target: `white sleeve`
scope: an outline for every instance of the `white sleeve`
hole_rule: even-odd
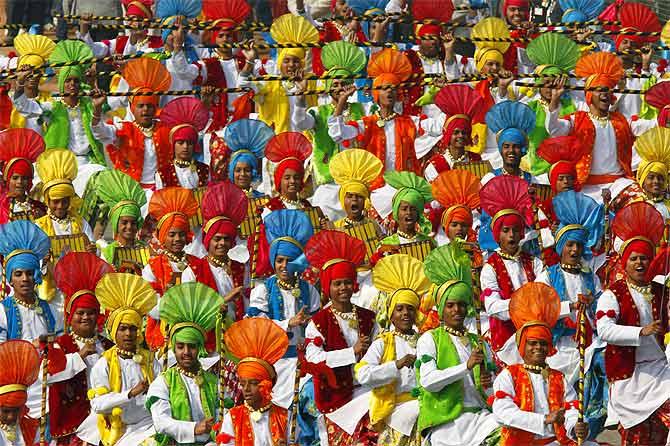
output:
[[[110,414],[113,408],[127,405],[131,400],[129,397],[129,392],[121,393],[113,392],[109,391],[110,388],[108,374],[108,365],[105,358],[101,357],[92,368],[91,373],[91,389],[96,392],[96,396],[91,401],[91,408],[93,412],[100,414]],[[101,394],[105,390],[109,392]]]
[[[250,80],[250,75],[245,75],[240,73],[238,77],[238,88],[247,88],[253,90],[257,95],[262,90],[258,83],[254,82],[255,81]]]
[[[114,47],[116,39],[110,40],[110,44],[109,46],[102,42],[95,42],[89,33],[82,36],[78,30],[76,32],[76,38],[82,40],[92,51],[95,57],[98,58],[109,56],[111,52],[110,47]]]
[[[296,131],[305,131],[314,129],[315,125],[315,120],[311,113],[311,109],[307,109],[296,104],[293,108],[291,120],[292,124],[292,127],[296,129]]]
[[[578,421],[579,413],[577,409],[575,409],[573,405],[570,405],[570,408],[566,411],[564,416],[565,420],[564,425],[567,434],[570,439],[576,440],[574,429]],[[566,403],[570,403],[579,399],[573,387],[565,379],[564,381],[565,396],[564,400]]]
[[[25,92],[16,97],[12,97],[12,101],[15,109],[19,113],[26,118],[30,119],[41,117],[44,113],[44,109],[36,99],[26,97]]]
[[[82,371],[87,369],[86,364],[79,354],[78,352],[76,353],[70,353],[65,355],[66,360],[66,364],[65,369],[59,372],[52,374],[48,375],[48,384],[59,382],[66,381],[72,378]]]
[[[173,55],[166,61],[166,67],[172,76],[185,81],[193,82],[200,74],[200,69],[195,64],[189,64],[185,56],[185,52],[182,50],[172,54]]]
[[[501,320],[510,320],[509,309],[509,299],[503,300],[500,294],[500,290],[495,272],[492,266],[488,264],[485,264],[482,269],[480,276],[481,291],[490,290],[490,294],[484,297],[485,310],[488,316],[491,316]]]
[[[617,300],[611,290],[607,290],[598,298],[596,315],[601,314],[601,317],[597,319],[597,329],[599,337],[605,342],[615,345],[636,347],[640,345],[642,327],[619,325],[616,323],[620,312],[620,308]],[[613,311],[614,317],[610,317]]]
[[[419,370],[419,384],[430,392],[439,392],[446,386],[452,383],[463,379],[469,371],[465,362],[458,365],[444,369],[438,369],[436,361],[437,353],[434,341],[431,333],[427,332],[420,337],[417,343],[417,358],[431,358],[426,362],[420,360],[421,364]]]
[[[438,173],[432,163],[428,163],[425,168],[424,171],[424,178],[430,183],[431,183],[438,177]]]
[[[522,411],[513,400],[516,395],[513,380],[508,370],[503,370],[500,374],[494,381],[493,385],[494,395],[497,395],[499,391],[509,395],[503,398],[496,398],[492,406],[493,412],[498,422],[502,425],[520,429],[541,436],[547,436],[553,432],[553,428],[544,424],[545,415],[526,411]]]
[[[266,314],[269,312],[268,292],[266,287],[264,283],[259,283],[251,289],[250,294],[250,299],[249,306],[257,309]]]
[[[362,121],[358,121],[359,128],[349,125],[344,122],[344,117],[340,115],[341,116],[330,116],[327,121],[328,125],[328,135],[338,144],[354,138],[360,134],[360,130],[364,125]]]
[[[147,394],[147,399],[158,398],[151,406],[150,410],[154,426],[157,433],[164,434],[173,439],[179,444],[192,443],[196,442],[195,431],[195,427],[197,423],[193,421],[183,421],[173,418],[170,405],[170,399],[169,390],[162,375],[154,380],[149,387]]]
[[[3,305],[0,305],[0,343],[6,342],[8,337],[8,332],[7,334],[8,329],[7,318],[6,319],[5,309]]]
[[[361,385],[371,388],[379,387],[390,383],[394,380],[400,379],[400,373],[396,366],[395,361],[391,361],[384,363],[380,363],[384,352],[384,341],[381,339],[376,339],[370,346],[365,354],[359,363],[360,367],[356,373],[356,378]]]
[[[310,284],[308,288],[310,292],[310,306],[307,310],[310,314],[314,314],[320,310],[321,306],[321,297],[319,291],[315,287]]]
[[[235,446],[235,432],[233,423],[232,418],[229,412],[227,411],[224,416],[223,423],[222,421],[220,433],[223,433],[229,436],[232,439],[228,442],[224,443],[219,443],[219,446]]]
[[[551,137],[568,135],[572,129],[573,125],[571,119],[561,119],[559,116],[560,109],[555,109],[557,110],[551,111],[546,114],[545,127]]]
[[[311,320],[306,327],[305,338],[312,340],[320,338],[322,341],[318,347],[314,342],[309,342],[306,348],[305,357],[307,361],[317,364],[325,362],[328,367],[333,368],[351,365],[356,363],[356,356],[353,347],[344,349],[326,352],[323,348],[323,344],[326,341],[323,335],[319,332],[312,320]]]
[[[105,123],[101,118],[97,125],[91,125],[92,133],[95,139],[96,139],[105,145],[116,144],[117,138],[116,127],[112,124]]]

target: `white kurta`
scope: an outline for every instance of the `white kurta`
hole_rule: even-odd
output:
[[[487,436],[499,426],[492,413],[486,409],[486,404],[476,387],[472,373],[467,367],[467,362],[472,352],[470,345],[464,345],[459,338],[449,334],[458,354],[460,365],[438,370],[436,359],[438,355],[432,334],[428,332],[421,336],[417,344],[417,358],[431,357],[431,361],[426,362],[421,361],[419,372],[421,386],[429,392],[440,392],[445,386],[458,381],[462,381],[464,386],[463,401],[463,406],[469,408],[480,408],[480,412],[463,412],[459,417],[452,421],[432,428],[427,436],[431,446],[477,446],[482,443]]]
[[[234,286],[232,278],[223,267],[212,265],[214,264],[208,262],[209,267],[217,286],[217,291],[221,296],[225,296],[234,289]],[[197,280],[193,271],[189,266],[183,272],[181,278],[181,283],[196,282]],[[235,315],[235,305],[234,301],[228,302],[228,315]],[[246,301],[245,303],[245,309],[246,307]]]
[[[293,399],[295,376],[297,365],[297,356],[281,358],[274,365],[278,377],[273,389],[273,403],[284,408],[290,408]],[[289,338],[289,347],[295,348],[303,335],[303,327],[295,327],[289,328],[289,320],[299,312],[302,304],[293,294],[291,290],[286,290],[279,288],[284,302],[284,314],[282,319],[273,319],[274,322],[286,332]],[[261,312],[260,317],[269,314],[269,293],[264,283],[260,283],[252,289],[250,296],[250,307],[258,308]],[[309,285],[310,299],[309,307],[304,309],[306,314],[312,314],[318,311],[320,307],[320,294],[313,286]]]
[[[152,405],[150,410],[156,432],[166,435],[180,444],[187,443],[207,443],[209,439],[209,435],[205,434],[195,435],[195,425],[206,418],[203,408],[203,403],[201,400],[200,389],[193,378],[180,374],[187,392],[191,411],[191,419],[194,421],[185,421],[176,419],[172,416],[169,389],[162,375],[157,377],[151,384],[147,393],[147,398],[158,398]],[[215,414],[211,415],[216,418]]]
[[[21,339],[31,342],[39,338],[39,336],[48,334],[48,329],[45,315],[39,313],[33,309],[27,308],[20,304],[16,303],[18,309],[21,322]],[[7,341],[8,335],[8,323],[4,305],[0,305],[0,343]],[[51,310],[55,320],[55,330],[57,334],[63,331],[63,320],[56,306],[49,304]]]
[[[372,343],[359,364],[363,364],[356,373],[356,378],[361,385],[371,389],[383,386],[395,382],[395,394],[410,393],[416,386],[416,377],[413,364],[408,367],[398,369],[394,361],[382,363],[382,358],[384,354],[384,341],[379,338]],[[419,413],[418,400],[413,400],[396,405],[393,411],[385,421],[390,427],[406,436],[410,436]],[[399,336],[394,336],[396,361],[409,354],[416,355],[416,347],[411,346],[405,339]]]
[[[522,411],[513,400],[516,395],[512,376],[506,368],[494,381],[493,389],[496,393],[500,391],[510,395],[509,397],[495,399],[492,408],[497,420],[502,425],[519,429],[535,434],[535,440],[551,438],[555,436],[554,426],[544,424],[545,416],[550,413],[548,398],[548,383],[540,373],[528,373],[533,390],[534,402],[534,412]],[[578,419],[578,411],[572,407],[565,411],[565,426],[568,437],[574,439],[574,428]],[[564,381],[565,391],[565,401],[569,402],[577,400],[576,392],[568,383]],[[559,445],[555,440],[551,445]]]
[[[177,179],[179,183],[180,187],[192,190],[197,188],[199,183],[199,178],[197,170],[194,170],[189,167],[181,167],[175,165],[175,171]],[[164,189],[164,184],[158,172],[155,175],[155,184],[156,190]]]
[[[13,441],[9,441],[6,434],[4,430],[0,429],[0,446],[33,446],[31,445],[26,445],[19,423],[17,423],[13,429],[15,431],[16,439]],[[36,430],[35,439],[35,445],[39,440],[39,426]]]
[[[612,291],[607,290],[600,296],[597,307],[598,312],[614,311],[617,317],[611,319],[606,314],[597,321],[598,333],[603,341],[615,345],[636,347],[634,372],[630,378],[614,381],[609,384],[608,418],[606,425],[614,424],[619,422],[626,430],[644,421],[670,398],[670,368],[663,349],[658,343],[655,336],[640,336],[643,327],[653,322],[651,305],[640,292],[628,287],[641,321],[639,327],[616,324],[621,309]]]

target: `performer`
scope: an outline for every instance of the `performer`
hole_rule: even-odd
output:
[[[523,363],[510,365],[500,373],[493,383],[494,395],[493,412],[499,422],[503,425],[500,444],[506,446],[525,444],[573,445],[576,437],[585,438],[588,432],[588,424],[578,421],[576,394],[572,386],[565,381],[563,374],[547,365],[546,359],[554,350],[551,331],[559,317],[560,309],[559,297],[551,287],[541,283],[529,283],[515,291],[510,301],[509,313],[517,329],[516,341],[519,352],[523,358]]]
[[[205,127],[209,118],[209,113],[202,103],[198,99],[190,97],[181,97],[171,101],[162,109],[160,117],[161,124],[169,128],[168,140],[173,153],[173,159],[172,163],[160,166],[156,172],[155,183],[157,190],[167,187],[182,187],[188,189],[205,188],[209,181],[209,166],[194,159],[195,152],[202,152],[198,140],[198,135]]]
[[[334,182],[329,167],[331,159],[339,152],[342,147],[348,148],[352,145],[346,141],[342,141],[341,145],[335,142],[328,133],[329,129],[328,122],[330,118],[337,109],[340,95],[346,94],[343,88],[355,84],[353,79],[330,79],[325,81],[325,90],[329,92],[330,102],[307,109],[307,101],[304,95],[297,96],[291,120],[297,131],[309,131],[314,142],[313,161],[315,180],[315,186]],[[322,47],[321,58],[324,66],[327,70],[326,74],[330,76],[352,76],[360,73],[365,69],[367,60],[362,50],[351,43],[340,40],[335,40]],[[347,102],[341,112],[347,121],[360,121],[366,113],[363,105],[359,102]],[[297,91],[301,93],[308,89],[308,81],[302,80],[296,83]],[[329,25],[334,22],[324,22]]]
[[[375,313],[351,303],[351,298],[356,288],[356,268],[364,259],[365,249],[363,244],[339,232],[324,231],[310,240],[306,253],[311,265],[320,269],[320,279],[323,295],[331,301],[310,319],[306,332],[306,360],[320,368],[327,367],[335,374],[335,379],[327,379],[328,373],[313,374],[314,398],[316,406],[321,414],[318,418],[320,438],[328,438],[328,444],[348,445],[353,444],[376,445],[376,436],[371,430],[369,419],[365,416],[368,411],[368,390],[356,385],[353,367],[363,356],[380,331],[375,321]]]
[[[475,145],[472,140],[473,125],[483,121],[484,102],[479,92],[466,85],[447,85],[438,92],[434,100],[435,104],[442,112],[437,119],[444,118],[441,126],[442,130],[435,136],[426,133],[420,138],[432,138],[435,143],[426,145],[429,149],[432,144],[432,154],[424,166],[423,175],[429,182],[433,182],[441,172],[452,169],[456,163],[468,163],[472,161],[481,161],[480,155],[472,151]],[[417,154],[421,159],[423,154]]]
[[[2,444],[13,445],[34,445],[37,439],[39,420],[30,417],[26,406],[27,396],[27,389],[37,381],[40,368],[40,357],[34,346],[29,342],[18,340],[13,340],[0,344],[0,360],[3,366],[0,372],[0,423],[2,427],[0,431],[0,440]]]
[[[416,345],[419,335],[413,327],[419,327],[421,298],[429,292],[431,284],[423,273],[423,265],[421,261],[406,255],[397,255],[384,258],[375,265],[374,272],[375,287],[386,294],[386,299],[380,313],[385,321],[388,330],[373,341],[364,356],[355,366],[356,378],[361,385],[372,389],[370,398],[369,409],[370,422],[380,434],[378,444],[399,445],[419,445],[421,438],[416,426],[416,419],[419,414],[419,403],[412,395],[412,391],[416,386],[416,375],[414,369],[416,358]]]
[[[417,429],[432,446],[443,445],[476,446],[482,444],[494,444],[498,436],[498,423],[488,407],[486,393],[493,380],[491,371],[494,367],[488,345],[473,333],[469,333],[464,324],[468,313],[472,309],[473,291],[469,257],[457,244],[453,243],[434,250],[425,261],[426,276],[435,284],[433,295],[443,325],[432,329],[421,336],[417,344],[417,376],[419,387],[419,400],[420,408]]]
[[[124,273],[108,273],[96,285],[95,293],[103,310],[109,312],[105,326],[115,345],[104,352],[91,371],[91,385],[88,393],[92,411],[98,415],[98,424],[102,444],[108,446],[127,446],[140,444],[153,433],[152,415],[145,409],[146,395],[149,385],[160,372],[160,364],[154,359],[150,351],[141,347],[143,318],[156,304],[156,294],[149,283],[135,275]]]
[[[49,420],[50,432],[57,445],[77,445],[83,442],[90,444],[100,444],[100,435],[97,425],[97,416],[92,413],[87,391],[90,387],[90,374],[93,367],[105,351],[115,344],[100,335],[98,322],[102,317],[99,303],[94,292],[97,284],[104,275],[113,271],[113,267],[92,253],[70,252],[60,259],[56,265],[54,275],[57,287],[65,294],[65,320],[68,331],[57,338],[49,352],[48,378],[49,386]]]
[[[21,339],[33,342],[43,335],[62,331],[63,321],[57,307],[38,297],[35,287],[41,284],[43,279],[40,262],[48,254],[50,247],[49,238],[40,228],[30,221],[16,221],[0,226],[0,253],[3,257],[4,279],[14,292],[3,299],[0,314],[0,343],[13,339]]]
[[[431,185],[432,195],[441,207],[434,212],[440,216],[439,227],[435,239],[438,246],[446,244],[458,239],[476,244],[476,234],[473,230],[474,219],[473,214],[478,212],[480,205],[479,193],[481,186],[479,179],[468,171],[462,170],[449,170],[441,173]],[[481,254],[479,254],[479,263],[481,263]]]
[[[628,445],[638,444],[663,445],[668,437],[670,405],[670,369],[664,351],[664,338],[668,330],[668,293],[664,286],[650,280],[649,266],[663,233],[663,218],[649,203],[637,202],[628,205],[617,213],[612,226],[613,234],[623,241],[620,252],[624,278],[616,281],[599,297],[596,314],[598,334],[606,343],[605,363],[609,387],[608,420],[618,421],[623,444]]]
[[[343,115],[348,99],[356,91],[353,86],[346,88],[344,94],[340,94],[336,109],[328,120],[329,134],[333,141],[340,143],[354,139],[383,162],[385,171],[408,171],[420,174],[421,166],[416,157],[415,140],[421,127],[418,117],[396,113],[394,108],[398,98],[399,89],[397,85],[407,80],[412,73],[412,68],[408,59],[396,50],[388,48],[373,55],[368,64],[368,75],[373,78],[373,98],[379,109],[378,113],[366,116],[357,121],[345,122]],[[426,127],[433,121],[425,120]],[[382,186],[381,181],[374,186]],[[376,87],[388,87],[383,90]]]
[[[32,130],[16,128],[18,129],[8,129],[0,133],[0,146],[4,148],[0,153],[0,162],[2,166],[2,170],[5,189],[0,198],[0,223],[22,219],[35,220],[46,215],[47,207],[41,202],[29,197],[33,184],[34,171],[33,164],[44,150],[44,141],[38,133]]]
[[[668,174],[670,166],[670,129],[665,127],[656,127],[646,131],[646,132],[637,138],[635,144],[637,152],[641,159],[636,175],[637,182],[643,190],[647,202],[651,204],[658,210],[665,221],[670,218],[670,201],[666,198],[667,182]]]
[[[284,330],[271,321],[263,318],[249,318],[234,323],[226,332],[224,337],[227,348],[239,361],[237,368],[237,374],[242,385],[244,396],[244,404],[236,406],[224,415],[221,431],[216,437],[217,444],[228,446],[250,446],[270,444],[281,444],[286,442],[288,414],[286,409],[272,403],[271,394],[273,386],[277,383],[278,375],[273,365],[286,353],[289,341]]]
[[[229,255],[230,250],[235,246],[238,233],[237,229],[240,224],[247,214],[247,198],[244,192],[233,184],[224,182],[210,185],[204,195],[201,207],[205,223],[202,228],[202,235],[203,243],[207,250],[207,256],[200,259],[193,259],[189,266],[184,271],[181,278],[181,282],[198,282],[208,286],[219,293],[223,297],[227,307],[227,313],[233,320],[241,320],[245,314],[245,287],[249,286],[245,264],[231,259]],[[208,351],[217,346],[209,345],[212,339],[208,339]]]
[[[285,209],[271,212],[265,219],[264,225],[269,245],[269,261],[274,274],[263,283],[259,283],[251,290],[248,314],[252,316],[262,315],[271,319],[289,334],[289,346],[283,357],[277,360],[275,367],[279,378],[273,390],[273,403],[287,409],[291,404],[294,391],[293,387],[297,364],[297,345],[304,336],[304,328],[311,316],[320,309],[320,297],[318,291],[311,285],[298,277],[297,273],[302,272],[306,266],[298,264],[305,245],[313,234],[308,217],[302,211]]]
[[[500,360],[509,364],[519,360],[514,343],[514,328],[509,315],[509,300],[513,292],[527,282],[533,282],[543,269],[541,260],[522,251],[521,246],[530,209],[530,202],[527,185],[521,178],[509,176],[501,176],[494,178],[481,189],[480,196],[482,210],[493,216],[489,225],[494,239],[498,247],[489,257],[482,269],[480,279],[486,314],[489,318],[491,338],[491,345]]]
[[[101,171],[95,178],[96,194],[108,208],[107,220],[112,228],[112,233],[114,238],[112,242],[101,248],[102,254],[106,261],[113,264],[117,269],[122,267],[123,261],[116,257],[116,248],[147,248],[146,243],[138,239],[137,235],[144,222],[141,210],[146,204],[146,196],[139,183],[123,172],[116,170]],[[133,269],[141,269],[144,265],[137,264]]]
[[[156,432],[155,439],[159,444],[209,444],[211,430],[218,413],[218,376],[204,369],[199,359],[206,356],[205,339],[214,329],[220,314],[220,309],[224,304],[223,299],[212,289],[199,283],[189,283],[175,286],[169,289],[160,301],[160,316],[170,327],[169,338],[170,347],[175,355],[177,364],[162,372],[150,385],[147,394],[146,407],[150,410]]]
[[[587,146],[587,151],[577,164],[578,181],[583,185],[583,192],[597,200],[601,200],[601,190],[624,176],[632,177],[631,162],[631,152],[634,139],[630,126],[622,114],[609,111],[613,101],[612,93],[606,91],[598,92],[586,91],[586,101],[590,111],[577,111],[566,119],[559,119],[560,99],[565,91],[561,88],[554,88],[545,125],[551,136],[565,135],[570,133],[578,137]],[[587,79],[585,87],[615,87],[623,75],[622,63],[613,53],[599,52],[582,56],[577,63],[575,71],[576,75]],[[564,80],[560,80],[557,86],[561,86]]]
[[[151,95],[132,96],[129,101],[134,121],[120,121],[109,124],[102,121],[103,106],[108,101],[103,91],[96,90],[93,100],[93,112],[92,127],[93,133],[105,146],[109,157],[114,167],[130,176],[141,184],[144,189],[155,190],[155,177],[157,170],[170,163],[173,153],[168,142],[169,128],[156,122],[159,100],[159,96]],[[171,84],[170,74],[159,61],[151,58],[139,58],[127,62],[122,70],[123,78],[128,84],[130,92],[152,92],[168,90]]]

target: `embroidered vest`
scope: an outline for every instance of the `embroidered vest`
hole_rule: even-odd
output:
[[[338,388],[331,388],[326,381],[319,376],[313,376],[314,384],[315,403],[320,412],[326,414],[332,412],[352,400],[353,392],[353,379],[352,366],[348,365],[333,369],[338,384]],[[336,317],[328,306],[311,317],[317,329],[324,337],[323,347],[325,351],[335,351],[349,348]],[[371,337],[376,314],[369,310],[356,306],[358,318],[359,335],[365,335]]]
[[[53,101],[52,105],[52,109],[49,113],[49,122],[44,135],[44,139],[47,149],[58,148],[68,148],[71,133],[69,112],[62,101]],[[90,149],[89,157],[92,162],[98,164],[105,165],[105,159],[102,150],[102,144],[94,138],[91,128],[92,114],[93,114],[91,98],[80,98],[79,107],[81,114],[82,124]]]
[[[501,297],[504,300],[510,299],[512,294],[515,290],[506,267],[501,256],[496,251],[488,258],[487,263],[492,266],[496,275]],[[490,324],[491,342],[492,348],[497,351],[504,346],[505,342],[517,331],[510,319],[505,321],[492,317],[489,320]],[[520,259],[527,281],[531,282],[535,281],[535,275],[533,267],[533,258],[525,253],[521,253]]]
[[[523,364],[516,364],[506,367],[511,375],[514,383],[515,396],[515,402],[522,411],[530,412],[534,412],[534,393],[532,383],[528,372],[524,369]],[[565,404],[565,399],[564,378],[562,373],[556,370],[550,369],[548,381],[548,395],[549,411],[555,411],[563,408]],[[500,446],[512,446],[525,445],[532,446],[545,444],[548,442],[541,440],[535,440],[535,436],[533,433],[510,427],[502,427],[501,432],[501,439]],[[554,431],[556,434],[556,440],[562,445],[576,445],[573,441],[568,438],[564,426],[554,425]]]
[[[164,187],[183,187],[180,183],[176,173],[176,169],[174,163],[170,163],[159,167],[158,172]],[[198,177],[198,188],[206,187],[209,181],[209,166],[203,163],[196,161],[196,165]]]
[[[117,130],[117,136],[118,140],[116,145],[108,145],[107,150],[111,160],[115,168],[127,174],[137,181],[141,183],[144,163],[145,136],[139,128],[132,122],[124,121],[121,128]],[[152,138],[157,159],[157,165],[158,169],[170,163],[172,156],[172,152],[168,140],[168,135],[169,129],[156,123]]]
[[[20,312],[13,296],[8,296],[2,301],[7,321],[7,340],[18,339],[22,339],[22,322]],[[47,326],[47,331],[52,334],[55,330],[55,319],[48,303],[44,300],[37,298],[36,301],[38,306],[41,310]]]
[[[113,51],[113,54],[123,54],[127,43],[130,36],[120,35],[115,40],[115,44],[113,49],[109,48]],[[163,47],[163,42],[160,36],[149,36],[149,48],[155,49]],[[108,46],[110,46],[111,42],[110,40],[102,40]]]
[[[630,378],[633,374],[636,363],[636,347],[630,346],[619,346],[608,343],[605,352],[605,364],[606,372],[609,382]],[[619,315],[616,324],[640,327],[640,316],[625,279],[621,279],[613,283],[610,288],[616,298],[619,305]],[[652,282],[652,292],[654,297],[652,303],[652,315],[654,320],[662,320],[662,327],[668,327],[668,314],[669,296],[667,290],[665,293],[662,285]],[[660,346],[664,346],[663,335],[657,335],[656,338]]]
[[[230,413],[233,425],[235,429],[235,440],[234,444],[237,446],[254,446],[255,442],[254,438],[254,434],[249,415],[249,411],[245,405],[240,405],[230,409]],[[269,411],[269,419],[271,436],[274,444],[278,444],[286,439],[286,434],[288,414],[287,410],[274,404]]]

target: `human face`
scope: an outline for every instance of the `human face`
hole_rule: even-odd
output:
[[[642,185],[645,192],[653,197],[659,197],[663,195],[666,191],[666,179],[664,175],[654,172],[650,172],[646,177]]]
[[[133,113],[138,124],[143,127],[148,128],[152,127],[153,125],[156,113],[156,107],[153,103],[147,102],[140,102],[135,105],[133,109]]]
[[[70,323],[72,330],[76,335],[88,338],[92,337],[96,334],[97,326],[98,310],[90,308],[80,308],[82,307],[76,309],[72,315]]]
[[[363,212],[365,205],[365,197],[353,193],[347,192],[345,195],[344,202],[345,210],[347,217],[353,220],[360,220],[363,216]]]
[[[519,166],[521,160],[522,148],[521,144],[516,144],[505,142],[503,142],[501,153],[503,160],[504,165],[515,168]]]
[[[30,98],[36,97],[38,92],[40,80],[43,74],[40,70],[32,75],[28,76],[26,80],[25,89],[26,96]]]
[[[526,364],[537,366],[543,366],[546,364],[546,360],[549,350],[549,344],[547,340],[543,339],[535,339],[531,338],[526,340],[523,358]]]
[[[254,379],[240,378],[240,383],[244,400],[248,405],[255,409],[262,407],[262,398],[259,387],[260,385],[260,380]]]
[[[302,173],[297,172],[293,169],[287,168],[284,172],[280,182],[281,194],[290,198],[295,198],[302,188],[302,182],[303,178]]]
[[[646,277],[651,262],[651,258],[644,254],[636,252],[633,252],[629,257],[625,265],[625,271],[630,281],[637,285],[645,285],[649,282]]]
[[[174,145],[174,153],[175,159],[182,161],[190,161],[192,160],[195,144],[193,141],[185,140],[180,141],[176,141]]]
[[[397,222],[400,230],[404,232],[409,232],[413,233],[415,231],[415,227],[418,221],[419,217],[417,208],[410,204],[406,202],[402,201],[399,206],[398,211]]]
[[[116,345],[120,348],[131,352],[135,352],[137,344],[138,334],[138,327],[128,324],[121,323],[118,327],[115,338]]]
[[[481,71],[482,76],[483,75],[494,75],[498,73],[501,68],[501,64],[496,60],[487,60],[484,65]]]
[[[74,95],[78,94],[80,92],[80,88],[81,82],[79,78],[75,77],[70,77],[65,80],[64,85],[64,92],[69,94]]]
[[[292,76],[297,75],[298,71],[302,69],[302,63],[300,58],[291,55],[283,57],[280,69],[281,69],[281,73],[285,76]]]
[[[233,43],[235,42],[235,35],[234,31],[221,29],[216,33],[215,42],[216,45],[221,45]],[[224,56],[224,58],[228,58],[232,57],[233,52],[231,48],[219,48],[218,51],[220,55]]]
[[[138,230],[138,226],[137,221],[134,217],[126,216],[121,216],[118,221],[117,228],[117,234],[123,241],[126,244],[132,243],[136,238]]]
[[[593,91],[592,96],[591,105],[599,112],[604,115],[608,113],[613,100],[613,96],[610,92],[604,91]]]
[[[163,247],[172,253],[177,254],[182,253],[186,244],[186,233],[183,229],[177,228],[171,228],[168,232]]]
[[[22,198],[26,196],[30,182],[30,177],[20,175],[14,172],[9,179],[8,183],[9,195],[15,197],[20,197]]]
[[[340,279],[335,279],[330,282],[330,286],[329,288],[331,301],[340,305],[350,305],[351,298],[353,293],[354,285],[354,281],[350,278],[338,278]]]
[[[340,92],[340,90],[346,86],[346,83],[342,81],[344,80],[339,79],[335,79],[331,81],[330,92],[331,99],[332,99],[337,102]]]
[[[208,255],[217,258],[225,258],[228,252],[232,247],[233,243],[233,239],[230,235],[221,233],[216,233],[211,239],[209,243],[208,250]]]
[[[438,56],[440,48],[440,42],[437,40],[420,40],[419,45],[419,50],[422,55],[428,58],[434,58]]]
[[[247,163],[243,162],[236,162],[233,172],[234,183],[243,190],[247,190],[251,187],[252,177],[252,166]]]
[[[578,265],[580,264],[583,252],[583,244],[573,240],[568,240],[565,244],[561,253],[561,263],[569,265]]]
[[[465,317],[467,313],[467,307],[466,303],[458,301],[451,301],[447,300],[445,304],[442,315],[442,320],[444,324],[453,329],[462,330],[464,325]]]
[[[21,409],[20,407],[16,407],[0,406],[0,423],[9,426],[14,426],[18,423],[19,416]]]
[[[382,90],[379,90],[378,103],[381,107],[393,107],[397,99],[397,92],[394,87],[390,87]]]
[[[413,327],[416,317],[416,308],[411,305],[405,304],[397,304],[393,309],[390,319],[396,330],[402,333],[409,334],[413,332]]]
[[[28,298],[34,296],[35,283],[33,270],[21,269],[14,269],[11,276],[10,283],[16,295],[21,298]]]
[[[49,209],[54,216],[60,219],[67,218],[70,206],[70,197],[59,199],[48,199],[47,202]]]
[[[517,27],[521,26],[526,16],[526,9],[518,6],[508,6],[506,12],[506,16],[508,23],[513,26]]]
[[[550,102],[551,100],[552,94],[552,90],[553,89],[549,88],[542,87],[539,89],[540,95],[545,101]],[[548,80],[544,82],[546,84],[551,82]]]
[[[198,359],[198,352],[199,350],[197,345],[192,343],[175,342],[174,347],[174,351],[177,362],[183,369],[190,372],[194,372],[198,370],[200,366]]]
[[[334,5],[334,15],[338,17],[348,17],[352,12],[351,8],[348,6],[345,0],[337,0]]]
[[[288,282],[292,280],[293,278],[287,270],[287,266],[290,260],[287,256],[278,255],[275,257],[274,268],[275,274],[283,281]]]
[[[519,249],[519,245],[521,238],[521,229],[518,225],[510,226],[505,226],[503,225],[500,232],[499,242],[498,243],[502,251],[509,255],[516,255]]]
[[[467,144],[468,136],[465,130],[460,128],[456,128],[452,133],[450,140],[450,147],[452,148],[464,150]]]
[[[569,190],[574,190],[575,177],[570,174],[559,174],[557,177],[555,186],[557,194],[558,193]]]
[[[458,238],[462,240],[466,240],[470,227],[467,223],[453,220],[449,224],[447,230],[447,234],[450,240],[454,240]]]

